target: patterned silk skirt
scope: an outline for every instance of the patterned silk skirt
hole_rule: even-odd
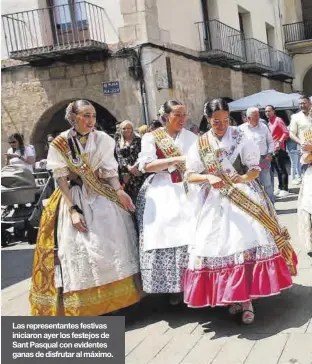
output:
[[[176,293],[183,292],[184,280],[184,276],[188,263],[188,245],[169,248],[153,249],[144,251],[144,240],[143,217],[146,204],[146,191],[150,186],[154,176],[150,176],[146,180],[141,189],[138,196],[136,208],[139,231],[140,261],[141,277],[142,279],[143,291],[147,293]],[[161,214],[160,210],[156,211]],[[170,206],[166,206],[166,208],[170,208]]]

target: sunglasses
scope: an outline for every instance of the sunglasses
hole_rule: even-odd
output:
[[[7,143],[12,144],[14,144],[18,142],[16,141],[10,141]]]

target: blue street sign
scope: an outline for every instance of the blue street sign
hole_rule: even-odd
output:
[[[119,81],[114,81],[116,82],[104,82],[103,85],[103,93],[104,95],[115,94],[119,94],[120,92],[120,85]]]

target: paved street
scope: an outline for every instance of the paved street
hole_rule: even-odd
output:
[[[133,364],[157,363],[166,364],[273,364],[312,364],[312,260],[305,252],[298,242],[296,207],[298,189],[292,189],[293,195],[280,200],[276,205],[281,222],[287,226],[292,237],[292,242],[299,257],[299,274],[294,279],[294,286],[280,295],[260,300],[255,302],[256,320],[252,326],[243,326],[234,319],[228,317],[227,310],[223,308],[211,309],[191,309],[185,308],[177,310],[169,309],[164,297],[147,297],[132,314],[132,318],[126,328],[126,364]],[[28,292],[29,287],[30,263],[33,252],[33,247],[24,244],[2,249],[2,315],[29,315]]]

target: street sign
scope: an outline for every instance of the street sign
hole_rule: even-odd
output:
[[[120,92],[120,85],[119,81],[114,81],[116,82],[103,82],[103,94],[106,95],[115,94],[119,94]]]

